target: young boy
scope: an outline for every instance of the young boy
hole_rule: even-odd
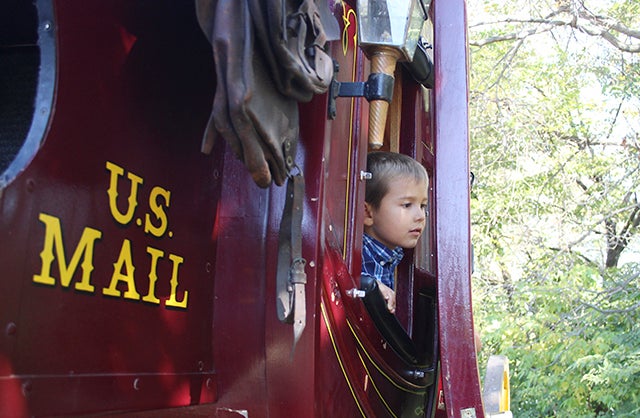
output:
[[[425,227],[428,192],[428,178],[425,168],[415,160],[405,155],[391,152],[370,152],[367,158],[367,170],[371,175],[366,184],[364,230],[362,257],[362,275],[375,278],[390,312],[395,313],[396,304],[394,286],[394,273],[403,256],[403,248],[414,248]]]

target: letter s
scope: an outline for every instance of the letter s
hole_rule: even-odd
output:
[[[144,229],[145,233],[150,233],[156,237],[160,237],[167,231],[168,221],[167,215],[163,208],[169,208],[171,192],[156,185],[151,191],[149,198],[149,205],[150,209],[159,221],[159,225],[154,225],[149,214],[145,214],[145,225]],[[164,202],[164,207],[159,201],[160,197]]]

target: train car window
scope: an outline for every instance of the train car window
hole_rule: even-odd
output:
[[[51,111],[55,76],[55,48],[53,10],[51,0],[39,0],[35,3],[18,0],[0,1],[0,174],[0,188],[10,182],[31,160],[40,146]]]
[[[425,167],[429,179],[428,200],[425,211],[426,217],[425,229],[416,247],[405,251],[404,259],[396,270],[396,314],[389,314],[377,285],[361,277],[360,288],[366,292],[363,301],[371,318],[382,336],[404,362],[425,368],[433,367],[437,330],[434,263],[433,252],[435,245],[433,208],[434,196],[433,186],[434,156],[430,123],[430,94],[428,89],[416,86],[415,82],[406,71],[396,71],[396,94],[390,108],[388,129],[386,133],[384,150],[403,153],[412,156]]]
[[[416,249],[405,249],[405,258],[396,270],[395,279],[396,304],[397,310],[394,314],[389,311],[376,280],[368,276],[360,276],[360,289],[364,291],[363,303],[371,319],[386,342],[407,367],[419,368],[424,374],[423,383],[430,386],[434,380],[437,325],[437,310],[434,289],[426,285],[425,276],[429,275],[431,264],[432,219],[430,210],[432,199],[432,176],[429,176],[429,205],[425,212],[426,220],[425,230]]]

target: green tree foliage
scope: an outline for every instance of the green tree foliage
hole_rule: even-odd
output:
[[[640,410],[640,231],[640,30],[640,3],[636,0],[566,0],[535,2],[524,0],[468,0],[471,77],[471,167],[476,179],[472,193],[472,215],[475,256],[474,289],[476,324],[483,338],[483,357],[494,352],[507,355],[511,362],[512,410],[517,417],[640,417]]]

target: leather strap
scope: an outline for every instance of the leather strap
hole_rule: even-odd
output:
[[[299,173],[289,177],[287,183],[286,200],[280,227],[276,285],[276,301],[278,318],[281,322],[293,324],[293,332],[294,336],[292,350],[292,355],[306,325],[306,308],[305,287],[307,280],[305,269],[306,261],[302,256],[302,218],[304,187],[304,176]]]

